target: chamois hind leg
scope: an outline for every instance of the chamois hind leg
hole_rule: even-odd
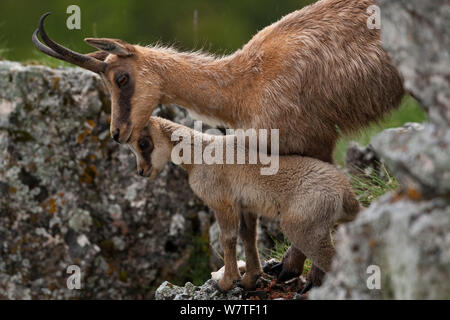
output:
[[[299,248],[304,254],[310,258],[311,262],[324,272],[328,272],[331,268],[331,264],[335,251],[331,238],[330,229],[325,226],[315,226],[312,224],[305,224],[301,226],[301,229],[297,229],[291,225],[293,224],[289,222],[287,226],[282,220],[282,229],[295,247]]]
[[[223,277],[219,280],[218,284],[220,291],[227,291],[233,288],[236,283],[241,279],[237,264],[236,247],[238,228],[239,221],[238,212],[230,206],[217,209],[215,209],[216,215],[216,219],[220,229],[220,234],[219,238],[224,255],[225,272]]]
[[[291,245],[284,255],[281,264],[277,267],[282,269],[278,276],[278,281],[285,281],[301,275],[303,271],[304,263],[306,258],[304,252],[297,248],[291,244]],[[313,286],[320,286],[322,282],[325,273],[312,262],[311,268],[307,275],[308,284],[304,287],[309,287],[308,291]],[[321,146],[320,150],[316,150],[316,154],[313,157],[332,164],[334,163],[333,156],[333,151],[335,147],[334,143],[327,146]]]
[[[291,245],[284,255],[281,263],[275,266],[277,269],[281,267],[281,271],[277,277],[279,281],[285,281],[299,276],[303,273],[304,263],[307,257],[305,255],[300,249],[291,244]],[[322,282],[324,276],[324,272],[313,263],[306,277],[308,282],[305,288],[309,288],[304,292],[306,292],[313,286],[320,286]]]
[[[310,259],[313,265],[307,277],[308,282],[304,289],[303,293],[307,291],[314,285],[320,285],[325,273],[329,271],[334,253],[334,248],[331,239],[331,227],[327,220],[328,215],[314,214],[308,212],[303,220],[300,215],[291,214],[285,217],[281,222],[281,228],[291,242],[293,247],[300,251]],[[308,208],[314,210],[314,203]],[[305,212],[308,207],[304,206]]]
[[[303,273],[304,263],[307,257],[303,253],[300,249],[291,244],[288,250],[284,255],[281,264],[282,269],[280,273],[277,277],[279,281],[285,281],[299,276]],[[321,269],[314,264],[312,264],[310,269],[306,277],[307,282],[301,292],[303,294],[309,291],[313,287],[322,285],[322,281],[325,274]]]
[[[306,257],[301,250],[297,248],[291,244],[291,245],[284,255],[281,263],[282,269],[278,276],[278,281],[285,281],[301,275],[303,271],[304,264]]]
[[[343,205],[344,214],[338,221],[338,223],[343,223],[353,221],[358,213],[362,208],[357,199],[354,193],[350,187],[344,194],[343,201],[342,205]],[[308,283],[305,286],[301,293],[305,293],[313,286],[320,286],[324,277],[325,272],[313,265],[310,271],[307,276]],[[323,236],[328,240],[328,236]]]
[[[300,249],[291,244],[291,245],[284,255],[281,264],[274,266],[277,268],[281,267],[281,271],[277,278],[280,281],[286,281],[293,278],[300,276],[303,272],[304,267],[304,263],[307,257],[305,255]],[[304,288],[301,293],[305,293],[310,290],[314,286],[321,286],[323,278],[325,274],[322,270],[313,263],[306,277],[307,282]]]
[[[310,237],[313,239],[301,239],[303,251],[307,253],[313,263],[314,263],[324,272],[330,271],[333,257],[334,257],[335,251],[331,238],[330,229],[325,232],[319,233],[314,237]]]
[[[250,290],[254,289],[256,286],[256,282],[259,277],[263,273],[259,257],[257,246],[257,229],[258,219],[256,215],[252,213],[246,212],[242,212],[240,216],[239,234],[241,239],[243,243],[245,253],[246,263],[246,271],[244,276],[240,283],[245,289]]]
[[[323,278],[324,278],[325,274],[325,272],[323,271],[318,267],[314,264],[312,264],[311,268],[306,277],[307,282],[304,287],[300,293],[303,294],[309,291],[312,287],[316,287],[321,286]]]

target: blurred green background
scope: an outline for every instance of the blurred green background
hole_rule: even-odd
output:
[[[208,0],[161,0],[143,1],[99,0],[95,1],[57,0],[28,1],[22,0],[0,0],[0,58],[27,63],[41,63],[52,66],[64,65],[60,61],[50,58],[39,52],[32,46],[31,37],[41,15],[46,12],[51,11],[53,15],[47,18],[46,27],[50,36],[57,41],[79,52],[88,52],[94,50],[83,42],[84,37],[104,37],[119,38],[131,43],[144,45],[160,42],[164,44],[173,45],[180,50],[202,49],[215,54],[228,54],[241,47],[259,30],[276,21],[284,15],[315,1],[313,0],[230,0],[226,1]],[[415,100],[410,97],[405,97],[402,107],[378,125],[374,125],[351,137],[343,137],[339,143],[334,157],[342,165],[348,140],[355,140],[363,144],[368,143],[373,135],[385,128],[401,126],[404,122],[422,122],[427,117]],[[81,30],[68,30],[65,22],[69,16],[66,12],[67,7],[74,4],[81,8]]]
[[[250,39],[252,35],[267,25],[278,20],[282,16],[315,1],[312,0],[230,0],[226,1],[208,0],[148,0],[144,1],[102,0],[91,1],[85,0],[44,0],[38,1],[26,0],[0,0],[0,44],[8,50],[1,55],[7,59],[18,60],[39,59],[41,55],[34,50],[30,40],[41,14],[51,11],[53,16],[48,17],[46,23],[48,33],[56,40],[74,49],[87,52],[93,49],[83,43],[84,37],[106,37],[119,38],[131,43],[148,44],[160,41],[166,44],[173,44],[181,50],[203,48],[208,51],[220,54],[229,53],[240,47]],[[81,8],[81,30],[67,30],[66,19],[70,16],[66,12],[67,7],[74,4]]]

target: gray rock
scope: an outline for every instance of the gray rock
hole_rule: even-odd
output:
[[[165,281],[158,287],[155,293],[155,299],[158,300],[172,300],[178,295],[180,295],[184,292],[183,287],[178,286],[174,285],[167,281]]]
[[[167,278],[185,282],[187,275],[182,273],[193,254],[190,243],[202,233],[194,226],[202,224],[197,212],[210,212],[193,194],[188,186],[185,171],[169,165],[158,179],[152,182],[135,175],[135,159],[128,149],[112,141],[109,134],[109,101],[99,77],[93,73],[76,68],[53,69],[37,66],[25,66],[15,62],[0,61],[0,297],[19,299],[115,298],[120,299],[151,298],[156,287]],[[69,290],[65,284],[69,275],[66,271],[69,265],[80,265],[82,278],[82,290]],[[178,121],[190,121],[184,111],[171,106],[157,110]],[[170,230],[176,230],[176,236],[169,236]],[[209,261],[208,255],[197,257]]]
[[[217,281],[210,279],[200,286],[196,286],[189,282],[186,283],[184,287],[174,285],[166,281],[156,290],[155,297],[156,300],[241,300],[244,292],[242,288],[236,287],[228,292],[227,293],[223,293],[217,290]]]
[[[425,1],[421,0],[376,0],[380,7],[382,16],[382,40],[384,48],[390,53],[393,61],[405,78],[404,87],[427,108],[431,122],[444,127],[450,125],[450,37],[448,31],[450,23],[450,2],[446,0]]]
[[[397,199],[397,195],[390,194],[385,196],[365,211],[352,223],[340,227],[336,235],[337,253],[333,262],[332,271],[327,274],[324,284],[319,288],[311,290],[309,299],[450,299],[450,205],[439,198],[429,201],[414,201],[410,199]],[[377,266],[380,271],[380,289],[369,289],[367,284],[372,273],[369,266]]]
[[[413,190],[421,196],[425,197],[444,196],[450,193],[450,128],[440,128],[432,124],[426,124],[413,127],[408,125],[403,128],[391,129],[383,131],[372,140],[372,144],[387,165],[395,175],[405,189]]]
[[[89,211],[78,209],[74,212],[76,213],[71,213],[71,217],[69,220],[68,224],[74,231],[78,232],[85,231],[89,231],[90,226],[92,225],[92,219],[90,215]]]
[[[0,60],[0,296],[19,299],[115,298],[119,299],[152,298],[156,288],[167,278],[177,283],[191,280],[190,269],[193,260],[197,266],[204,266],[203,277],[207,278],[216,267],[209,269],[210,246],[204,244],[208,239],[208,231],[213,218],[212,212],[193,194],[188,185],[186,172],[170,164],[154,182],[135,175],[135,159],[129,149],[112,141],[109,132],[110,102],[99,77],[95,74],[78,68],[53,69],[40,66],[26,66],[13,62]],[[193,121],[185,110],[172,105],[158,107],[153,114],[193,127]],[[69,290],[65,283],[70,275],[65,272],[69,265],[80,265],[82,277],[82,290]],[[29,268],[23,268],[22,261],[28,261]]]

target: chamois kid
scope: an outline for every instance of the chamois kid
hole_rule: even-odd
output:
[[[294,246],[306,254],[316,266],[324,272],[329,272],[334,251],[330,233],[332,228],[336,223],[353,220],[359,210],[360,206],[345,176],[338,171],[333,165],[313,158],[298,156],[280,156],[278,172],[273,175],[260,175],[261,164],[223,164],[194,164],[192,151],[189,161],[178,164],[188,172],[190,185],[195,194],[214,210],[220,230],[220,242],[224,252],[225,274],[218,284],[219,288],[225,291],[231,289],[238,280],[245,289],[253,289],[262,270],[256,244],[257,215],[279,220],[283,232]],[[223,151],[231,140],[235,146],[235,135],[215,136],[200,133],[186,127],[158,117],[151,117],[146,126],[139,131],[134,131],[128,144],[136,156],[138,174],[154,178],[172,158],[172,152],[178,143],[183,143],[194,150],[194,143],[201,143],[201,151],[210,144],[221,145]],[[246,273],[241,280],[237,265],[236,252],[236,242],[238,234],[243,242],[246,259]],[[174,132],[181,141],[173,141]],[[202,138],[194,140],[194,134]]]

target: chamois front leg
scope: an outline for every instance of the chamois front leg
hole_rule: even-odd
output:
[[[236,247],[238,227],[238,213],[236,209],[230,206],[225,208],[215,209],[216,215],[216,219],[220,229],[220,234],[219,238],[224,255],[225,272],[223,278],[219,280],[218,284],[220,291],[227,291],[233,288],[235,285],[241,278],[238,268],[237,262]]]
[[[244,276],[240,283],[246,290],[253,290],[256,286],[256,282],[260,275],[263,273],[259,257],[257,246],[257,229],[258,219],[256,215],[248,212],[242,212],[240,216],[239,234],[244,246],[246,262],[246,271]]]

